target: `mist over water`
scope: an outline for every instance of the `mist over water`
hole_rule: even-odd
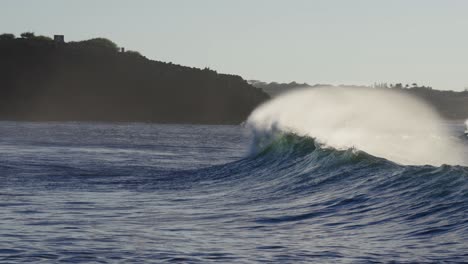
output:
[[[423,102],[410,96],[393,91],[369,88],[331,87],[304,89],[290,92],[274,99],[257,108],[248,119],[247,124],[257,135],[255,145],[259,145],[258,139],[265,139],[265,135],[273,136],[278,133],[292,133],[302,136],[312,137],[323,146],[341,150],[346,149],[355,149],[405,165],[431,165],[438,166],[443,164],[458,165],[467,164],[463,156],[463,148],[456,136],[451,135],[436,112]]]

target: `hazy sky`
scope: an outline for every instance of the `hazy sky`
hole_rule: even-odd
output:
[[[468,1],[458,0],[352,0],[333,1],[295,0],[274,1],[270,0],[222,0],[112,1],[14,0],[0,1],[0,32],[19,33],[29,31],[45,35],[64,34],[67,41],[80,40],[96,37],[107,37],[126,49],[137,50],[149,58],[195,67],[209,67],[223,73],[239,74],[246,79],[257,79],[265,81],[347,84],[371,84],[375,82],[388,82],[419,83],[439,89],[461,90],[468,87]]]

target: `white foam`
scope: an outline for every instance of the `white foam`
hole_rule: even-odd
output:
[[[356,148],[370,154],[388,159],[405,165],[418,165],[465,164],[462,148],[448,132],[439,116],[429,106],[415,98],[391,90],[367,88],[335,87],[324,87],[299,90],[284,94],[258,107],[249,117],[246,124],[255,131],[266,132],[274,130],[280,130],[314,138],[321,143],[327,146],[339,149]]]

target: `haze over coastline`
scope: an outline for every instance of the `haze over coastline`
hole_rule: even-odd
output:
[[[126,50],[110,40],[103,38],[94,38],[89,40],[65,42],[63,35],[53,35],[54,39],[31,32],[24,32],[19,36],[9,33],[0,34],[0,116],[0,120],[46,121],[111,121],[175,123],[222,124],[238,124],[245,121],[250,112],[268,99],[293,90],[323,88],[332,90],[335,86],[327,84],[310,85],[306,83],[267,83],[253,80],[247,81],[238,76],[218,73],[208,68],[200,69],[178,65],[171,63],[150,60],[136,51]],[[338,86],[346,88],[346,92],[359,93],[364,88],[375,88],[370,90],[393,90],[411,97],[416,97],[429,104],[444,118],[450,120],[465,120],[468,116],[468,91],[459,92],[434,90],[430,87],[398,83],[394,84],[379,83],[372,86]],[[397,100],[392,102],[394,108],[399,108]],[[412,111],[408,111],[407,116],[416,117]],[[366,105],[370,110],[375,108],[370,105]]]
[[[431,107],[438,112],[440,116],[447,120],[464,120],[468,118],[468,90],[462,91],[452,91],[436,90],[428,86],[418,85],[417,83],[409,84],[396,83],[392,84],[384,83],[376,83],[371,86],[356,86],[342,85],[336,86],[328,84],[316,84],[312,85],[305,83],[299,83],[295,82],[287,83],[280,83],[274,82],[268,83],[256,80],[250,80],[249,83],[255,87],[260,88],[271,96],[274,97],[297,90],[306,89],[326,88],[330,89],[338,87],[345,87],[348,89],[358,90],[364,88],[374,88],[380,90],[388,90],[395,91],[408,96],[417,98],[425,102]],[[399,102],[393,102],[396,108]],[[414,117],[413,113],[407,113],[411,115]]]
[[[239,76],[222,74],[208,68],[200,69],[149,60],[137,52],[124,50],[108,39],[98,38],[76,42],[64,42],[62,36],[54,36],[54,40],[47,36],[36,36],[29,31],[16,38],[13,34],[0,34],[0,120],[41,121],[102,121],[211,124],[238,124],[244,121],[254,108],[269,98],[265,92],[250,85]]]

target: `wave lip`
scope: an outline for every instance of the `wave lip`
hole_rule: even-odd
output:
[[[266,138],[273,138],[276,133],[291,133],[312,138],[322,145],[340,150],[349,149],[355,149],[405,165],[432,165],[439,166],[443,164],[458,165],[463,165],[467,164],[462,154],[462,146],[447,130],[438,114],[427,105],[413,97],[390,90],[367,88],[329,87],[316,88],[294,91],[278,97],[258,107],[249,117],[246,124],[254,133],[254,148]]]

